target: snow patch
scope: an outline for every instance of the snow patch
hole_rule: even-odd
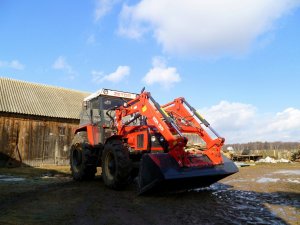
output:
[[[23,178],[16,177],[5,175],[0,175],[0,182],[15,182],[24,181],[27,179]]]
[[[279,171],[273,172],[277,174],[292,175],[300,175],[300,170],[281,170]]]
[[[279,178],[268,178],[264,177],[259,179],[255,182],[260,183],[265,183],[272,182],[276,182],[280,180]]]
[[[294,179],[287,179],[287,181],[292,183],[296,183],[300,184],[300,181],[296,179],[292,180]]]
[[[258,160],[258,161],[255,162],[258,163],[290,163],[290,160],[284,159],[282,158],[277,160],[268,156],[266,158]]]

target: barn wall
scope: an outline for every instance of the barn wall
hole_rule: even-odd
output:
[[[11,114],[2,114],[0,116],[0,154],[0,166],[6,165],[8,158],[17,160],[28,165],[35,166],[43,164],[52,164],[63,165],[69,163],[69,147],[73,138],[74,131],[78,126],[79,120],[58,119]]]

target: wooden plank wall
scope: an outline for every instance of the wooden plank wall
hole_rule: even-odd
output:
[[[68,120],[48,118],[28,116],[12,115],[7,114],[3,115],[0,114],[0,151],[2,160],[0,165],[6,164],[3,159],[6,156],[20,161],[19,152],[23,163],[33,166],[37,166],[43,164],[50,164],[65,165],[69,163],[69,149],[73,136],[74,131],[78,126],[79,120]]]

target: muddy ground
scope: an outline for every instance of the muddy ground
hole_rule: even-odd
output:
[[[0,224],[142,224],[239,224],[300,224],[300,163],[293,164],[270,164],[258,165],[240,168],[240,172],[213,185],[209,188],[174,194],[160,194],[149,196],[136,196],[135,185],[130,185],[125,191],[115,191],[107,189],[104,185],[100,175],[94,181],[86,182],[76,182],[71,179],[68,167],[21,168],[13,169],[0,169]]]

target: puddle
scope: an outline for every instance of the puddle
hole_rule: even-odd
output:
[[[25,181],[26,179],[24,178],[16,177],[5,175],[0,175],[0,182],[16,182]]]
[[[288,198],[284,194],[280,193],[262,193],[250,191],[244,191],[231,189],[224,186],[216,186],[211,189],[211,195],[214,196],[214,201],[217,202],[214,207],[215,214],[220,214],[221,217],[226,218],[230,221],[235,222],[234,224],[287,224],[278,216],[278,212],[282,212],[284,214],[290,212],[289,217],[289,221],[297,221],[298,215],[297,211],[300,205],[299,199]],[[262,177],[264,178],[258,179],[263,182],[277,182],[279,179],[268,178]],[[223,211],[222,207],[226,206],[226,211]],[[267,204],[270,207],[266,207]]]
[[[198,192],[213,191],[222,191],[227,190],[230,186],[225,184],[219,183],[215,183],[213,184],[208,187],[198,188],[189,190],[192,192]]]
[[[274,178],[263,177],[256,180],[257,179],[233,179],[228,181],[222,182],[225,184],[244,183],[252,182],[263,183],[269,183],[284,182],[295,183],[299,183],[300,185],[300,179],[296,178],[290,178],[286,179]],[[199,189],[195,189],[195,191],[212,190],[211,188],[201,188]]]
[[[255,163],[251,163],[239,162],[234,162],[237,167],[242,167],[255,166],[256,164]]]

